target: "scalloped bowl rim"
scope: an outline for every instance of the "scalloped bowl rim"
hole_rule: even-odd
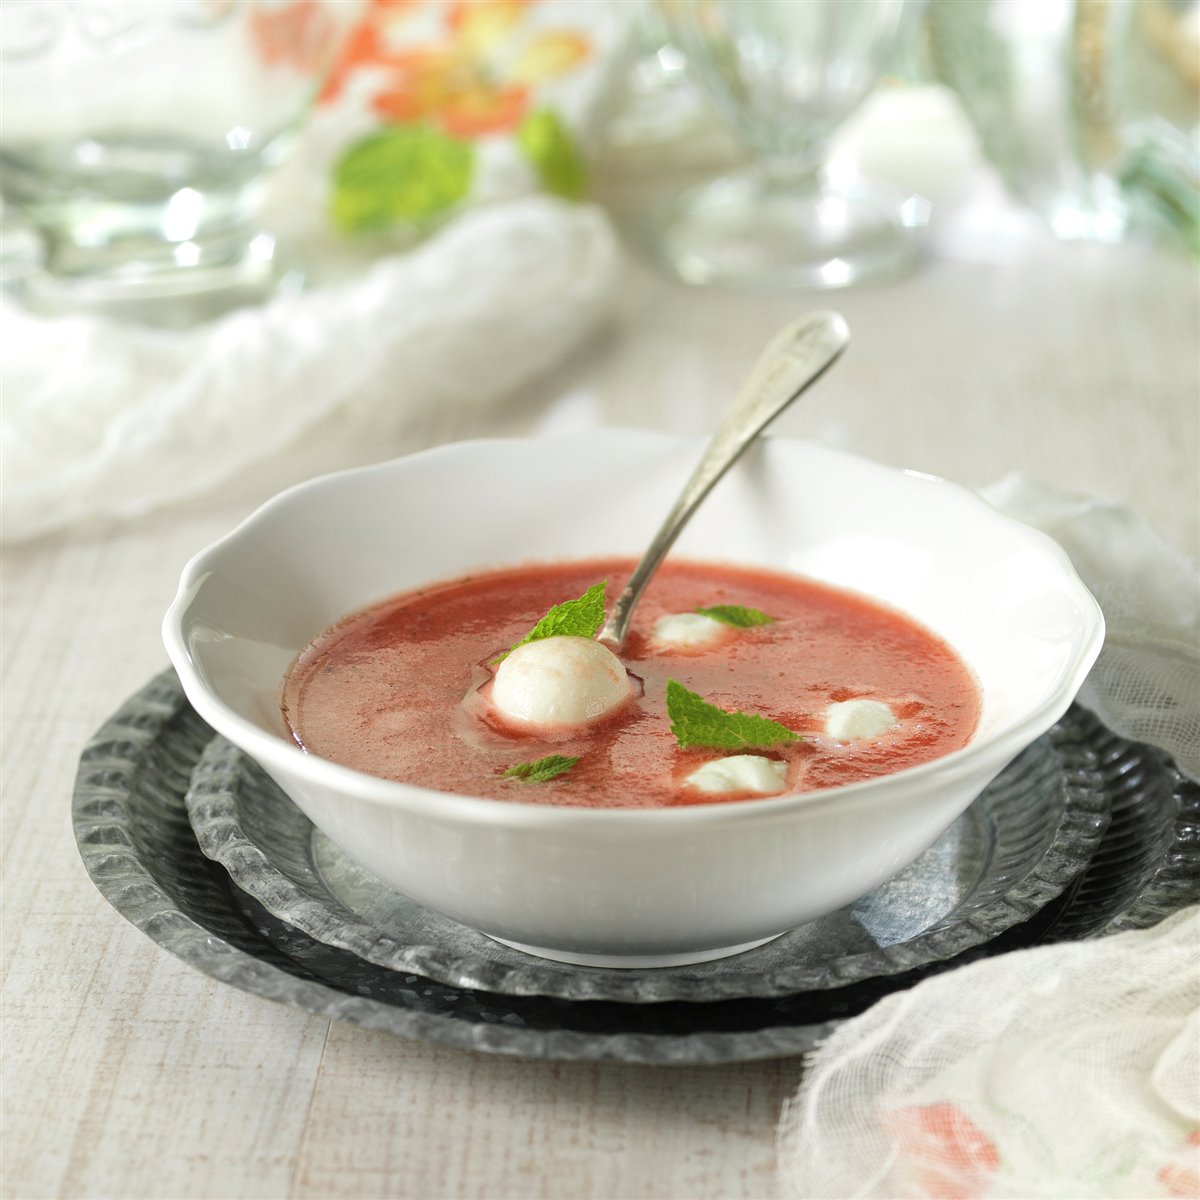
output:
[[[229,532],[194,555],[184,567],[177,592],[162,622],[163,641],[191,705],[208,724],[262,765],[293,774],[349,797],[385,807],[500,826],[642,825],[648,822],[675,822],[685,826],[778,819],[793,811],[883,799],[901,782],[917,783],[930,776],[950,780],[1003,766],[1062,716],[1081,686],[1103,645],[1105,627],[1101,608],[1080,579],[1065,551],[1049,536],[1002,513],[969,489],[929,473],[874,464],[882,470],[939,487],[952,501],[1015,529],[1058,562],[1063,582],[1078,604],[1082,619],[1078,652],[1055,691],[1014,721],[939,758],[859,782],[732,803],[716,801],[662,808],[593,808],[502,800],[465,795],[383,779],[304,751],[235,711],[212,691],[195,664],[185,636],[185,621],[194,591],[212,571],[222,552],[301,495],[404,469],[406,464],[454,455],[462,450],[531,441],[562,445],[579,438],[608,436],[670,439],[693,442],[698,456],[703,440],[642,430],[610,428],[577,434],[515,438],[483,438],[446,443],[399,458],[325,474],[293,485],[265,502]],[[763,439],[797,442],[813,453],[858,464],[872,460],[797,438]]]

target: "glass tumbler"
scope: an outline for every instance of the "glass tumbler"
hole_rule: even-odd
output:
[[[45,269],[24,280],[25,298],[33,307],[70,310],[98,306],[135,316],[174,310],[171,302],[223,297],[231,304],[258,297],[272,286],[277,273],[274,239],[256,223],[268,173],[285,158],[326,70],[359,11],[352,0],[6,0],[0,4],[0,185],[5,203],[36,228],[45,242]]]
[[[915,228],[926,214],[889,190],[860,179],[837,179],[825,166],[832,134],[871,92],[894,57],[920,4],[909,0],[661,0],[673,34],[686,53],[689,68],[753,159],[750,167],[683,194],[650,217],[646,231],[653,253],[682,279],[693,284],[722,283],[757,290],[837,287],[904,272],[916,258]]]

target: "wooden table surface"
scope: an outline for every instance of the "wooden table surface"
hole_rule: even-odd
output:
[[[78,752],[99,724],[166,662],[157,629],[184,561],[250,510],[296,467],[286,461],[210,498],[98,534],[56,536],[3,553],[3,1195],[9,1197],[769,1197],[779,1194],[773,1140],[780,1104],[799,1084],[798,1059],[701,1069],[553,1063],[478,1056],[332,1023],[242,993],[197,973],[158,948],[105,904],[87,877],[74,846],[68,811]],[[1056,486],[1134,505],[1173,543],[1195,557],[1200,537],[1200,314],[1195,263],[1144,248],[1034,242],[1002,254],[939,253],[908,281],[829,296],[853,326],[854,347],[815,392],[780,422],[778,432],[811,437],[885,461],[980,486],[1014,469]],[[662,279],[631,254],[614,322],[547,379],[480,418],[447,411],[414,416],[387,455],[461,437],[623,424],[695,432],[709,429],[768,332],[812,301],[689,290]]]

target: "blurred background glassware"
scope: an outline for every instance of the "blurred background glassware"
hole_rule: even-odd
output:
[[[937,75],[955,90],[978,133],[984,151],[1012,194],[1046,219],[1056,236],[1114,242],[1146,229],[1161,233],[1200,254],[1200,0],[932,0],[928,13],[929,52]]]
[[[21,278],[19,296],[37,310],[99,309],[128,317],[180,323],[263,296],[280,278],[274,238],[256,222],[269,172],[286,157],[331,60],[360,10],[354,0],[6,0],[0,6],[0,185],[5,203],[38,230],[45,242],[45,268]]]
[[[605,128],[605,136],[609,143],[620,148],[649,146],[654,152],[679,141],[698,127],[711,125],[709,108],[688,72],[685,54],[673,41],[661,7],[652,0],[639,4],[633,24],[630,51],[631,59],[620,104]]]
[[[683,280],[695,284],[723,283],[759,290],[832,288],[904,273],[916,260],[916,229],[927,217],[927,207],[853,175],[845,177],[827,169],[826,156],[831,136],[876,86],[903,42],[922,4],[901,0],[661,0],[671,31],[687,55],[688,67],[754,160],[748,167],[681,195],[649,217],[645,231],[653,252]]]

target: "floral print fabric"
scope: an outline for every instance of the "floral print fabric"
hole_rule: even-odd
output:
[[[354,128],[332,166],[330,213],[334,226],[346,233],[377,232],[398,228],[422,229],[445,220],[470,203],[520,191],[539,190],[570,199],[582,199],[586,189],[586,159],[597,111],[618,68],[629,15],[623,6],[575,0],[370,0],[326,80],[317,111],[338,109],[352,116]]]
[[[800,1093],[787,1108],[780,1130],[780,1158],[787,1194],[799,1197],[903,1197],[907,1200],[974,1200],[980,1198],[1200,1197],[1200,906],[1179,913],[1153,929],[1001,955],[943,974],[885,1000],[841,1027],[809,1063]]]

